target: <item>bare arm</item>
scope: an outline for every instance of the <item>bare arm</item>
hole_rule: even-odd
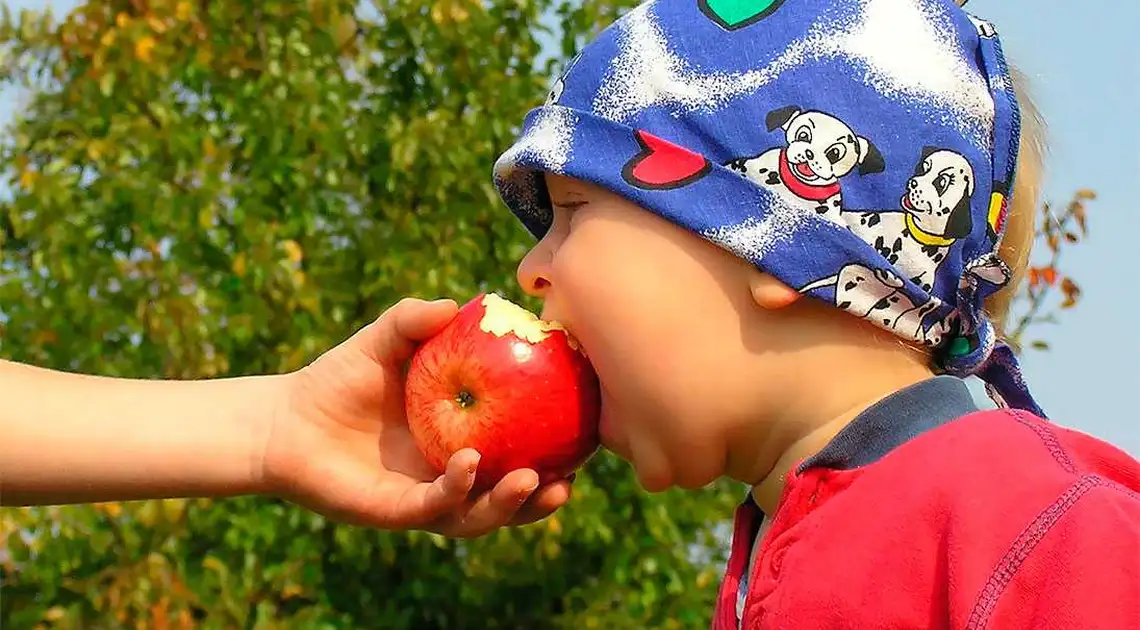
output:
[[[63,373],[0,360],[0,505],[30,505],[197,496],[221,497],[252,493],[277,495],[340,521],[388,529],[423,529],[458,537],[480,536],[503,526],[529,523],[549,515],[570,499],[569,479],[539,487],[535,470],[514,470],[490,490],[476,496],[471,490],[480,455],[470,448],[455,452],[442,475],[431,467],[414,444],[404,412],[402,369],[419,342],[441,329],[458,311],[455,302],[406,299],[301,370],[284,375],[193,381],[131,380]]]
[[[200,381],[134,380],[71,374],[0,360],[0,480],[0,505],[31,505],[192,496],[226,496],[262,492],[261,458],[275,398],[281,395],[281,377],[265,376]]]

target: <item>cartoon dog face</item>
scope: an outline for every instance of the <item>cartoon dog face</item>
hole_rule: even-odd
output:
[[[996,37],[996,30],[991,23],[981,20],[972,15],[967,14],[968,18],[974,26],[981,38],[992,38]],[[965,2],[961,2],[959,6],[964,6]]]
[[[927,147],[907,184],[907,190],[899,202],[903,210],[912,215],[918,228],[928,234],[951,239],[966,238],[972,230],[971,199],[975,185],[972,167],[964,157],[952,151]]]
[[[566,80],[571,71],[584,53],[584,49],[576,54],[564,67],[560,76],[554,81],[549,90],[545,101],[545,105],[552,105],[559,104],[565,89]]]
[[[861,175],[884,171],[884,161],[877,148],[866,138],[856,135],[848,125],[833,116],[817,111],[802,111],[799,107],[789,106],[770,112],[766,118],[767,129],[771,131],[781,128],[785,131],[787,147],[786,153],[793,174],[805,184],[816,186],[832,183],[856,169]]]
[[[559,101],[565,88],[565,82],[564,78],[560,77],[553,84],[548,93],[545,103],[547,105],[558,104]]]

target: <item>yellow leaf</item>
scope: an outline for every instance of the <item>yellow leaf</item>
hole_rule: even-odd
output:
[[[167,520],[173,522],[178,521],[184,513],[187,503],[187,499],[165,499],[163,502],[163,510]]]
[[[203,568],[209,569],[221,573],[225,573],[226,567],[215,557],[209,556],[202,561]]]
[[[130,23],[130,18],[125,12],[121,12],[116,15],[116,23],[119,28],[126,28]]]
[[[211,137],[207,136],[203,142],[203,151],[207,157],[212,158],[216,155],[217,149],[216,144]]]
[[[102,142],[97,140],[92,140],[87,146],[86,152],[89,158],[93,161],[98,161],[102,154]]]
[[[441,3],[436,2],[431,8],[430,11],[431,18],[433,22],[438,25],[442,24],[445,20],[444,8]]]
[[[244,252],[237,254],[232,263],[232,269],[235,274],[240,277],[244,277],[247,269],[246,262],[246,257]]]
[[[22,188],[30,190],[40,175],[35,171],[30,169],[26,169],[21,173],[20,180],[20,184]]]
[[[152,16],[147,18],[147,23],[153,31],[160,34],[164,32],[167,28],[165,24],[160,20]]]
[[[202,230],[208,230],[214,227],[215,211],[213,204],[208,204],[199,211],[198,220],[199,225]]]
[[[116,37],[116,31],[112,29],[105,32],[100,38],[100,44],[104,47],[109,47],[113,45],[115,41]]]
[[[138,40],[135,45],[135,56],[141,61],[148,63],[153,60],[152,52],[156,44],[156,40],[150,36],[144,36]]]
[[[550,532],[554,534],[559,534],[562,530],[560,522],[558,518],[554,516],[552,516],[547,519],[547,526]]]
[[[285,586],[281,593],[283,599],[287,599],[293,597],[303,594],[304,590],[300,585],[294,584],[290,584]]]
[[[294,264],[300,263],[303,257],[303,251],[300,245],[295,240],[287,240],[282,242],[282,246],[285,251],[287,258]]]
[[[176,18],[181,21],[189,20],[192,14],[193,7],[191,3],[186,0],[183,0],[177,3],[175,14]]]
[[[60,606],[55,606],[48,609],[44,614],[43,619],[47,621],[54,622],[63,618],[66,614],[65,609]]]
[[[102,512],[113,518],[118,516],[121,514],[122,510],[121,504],[114,502],[107,502],[105,503],[99,503],[94,506],[97,510]]]
[[[143,505],[135,512],[135,516],[138,522],[148,528],[152,527],[157,523],[159,516],[159,506],[157,501],[150,500],[143,503]]]

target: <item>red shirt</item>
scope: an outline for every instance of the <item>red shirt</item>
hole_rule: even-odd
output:
[[[1140,463],[1107,443],[1016,410],[978,411],[964,383],[952,377],[937,377],[889,397],[854,420],[824,450],[790,471],[787,486],[749,574],[741,629],[752,630],[784,628],[827,629],[965,628],[970,629],[1138,629],[1140,618]],[[763,515],[749,499],[737,509],[732,548],[712,625],[715,630],[736,630],[736,599],[756,527]]]

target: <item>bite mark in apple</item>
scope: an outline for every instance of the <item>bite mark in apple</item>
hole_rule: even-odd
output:
[[[485,308],[485,313],[480,321],[480,330],[500,337],[510,333],[530,343],[538,343],[544,340],[554,331],[560,331],[565,335],[570,346],[574,349],[585,354],[578,341],[558,321],[542,320],[532,313],[494,293],[488,293],[482,299],[482,303]]]

